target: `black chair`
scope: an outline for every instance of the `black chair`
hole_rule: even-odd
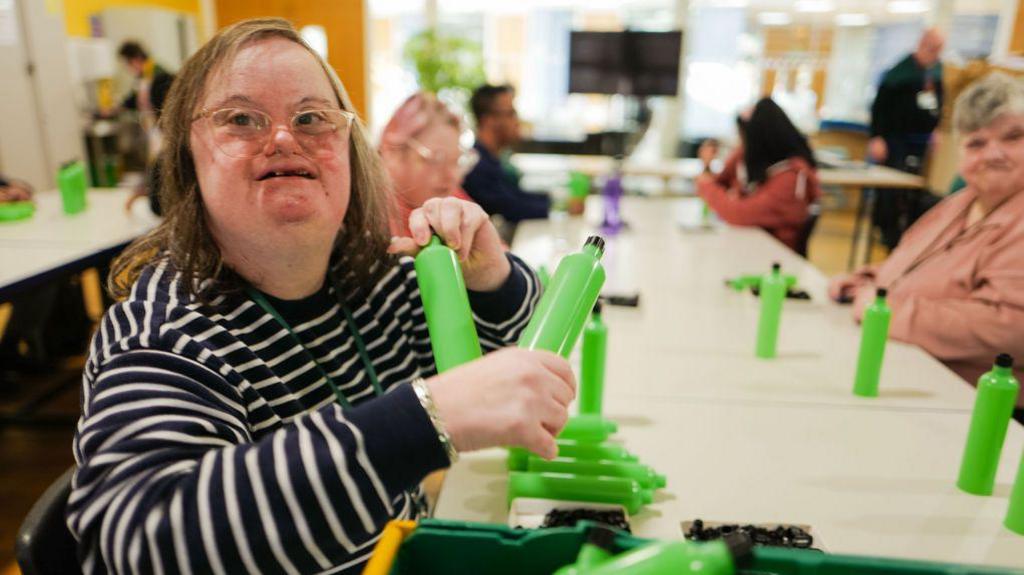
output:
[[[76,575],[82,572],[77,557],[77,544],[67,527],[65,519],[65,509],[71,489],[71,480],[75,469],[73,466],[52,483],[33,506],[20,527],[16,542],[16,552],[17,562],[23,575]]]

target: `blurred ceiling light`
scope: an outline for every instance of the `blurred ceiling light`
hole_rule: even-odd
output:
[[[923,13],[928,11],[930,7],[929,3],[923,0],[890,0],[887,5],[887,12],[895,14],[902,14]]]
[[[758,17],[760,23],[765,26],[784,26],[789,24],[793,21],[791,17],[788,13],[782,12],[761,12]]]
[[[830,0],[797,0],[794,4],[796,12],[821,13],[830,12],[835,9],[834,3]]]
[[[841,13],[836,16],[835,23],[839,26],[866,26],[870,24],[870,18],[867,14],[861,13]]]

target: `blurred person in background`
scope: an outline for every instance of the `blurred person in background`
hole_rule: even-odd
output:
[[[943,68],[940,59],[945,39],[938,29],[928,29],[921,37],[916,50],[898,63],[883,75],[871,111],[870,139],[868,143],[868,156],[873,162],[921,176],[929,148],[938,144],[937,131],[944,99]],[[878,189],[872,221],[881,230],[883,243],[891,250],[896,247],[903,232],[937,201],[929,192],[920,190]]]
[[[959,170],[967,187],[943,200],[909,228],[887,260],[832,279],[829,296],[838,301],[854,301],[853,314],[859,322],[865,307],[873,300],[877,287],[887,288],[892,313],[890,337],[920,346],[971,383],[991,367],[995,355],[1008,352],[1017,359],[1017,374],[1021,377],[1024,354],[1024,83],[1003,73],[994,73],[975,83],[957,98],[952,120],[959,146]]]
[[[795,127],[781,108],[771,98],[762,98],[749,112],[736,118],[741,144],[726,160],[722,171],[716,175],[710,172],[710,162],[717,150],[717,140],[707,140],[698,151],[698,157],[704,161],[706,169],[696,180],[697,193],[722,220],[732,225],[761,227],[799,254],[806,257],[806,244],[813,221],[816,204],[821,195],[816,172],[816,164],[806,139]]]
[[[120,58],[136,80],[136,86],[122,102],[121,109],[136,110],[139,114],[139,120],[146,136],[147,148],[145,173],[142,181],[135,189],[128,202],[128,210],[138,198],[148,197],[152,212],[160,216],[162,212],[159,200],[160,172],[158,159],[162,144],[163,138],[159,123],[162,108],[175,77],[153,60],[139,42],[129,40],[121,44],[118,53]]]
[[[382,133],[379,150],[392,184],[393,210],[390,219],[391,233],[398,236],[409,236],[408,222],[410,213],[430,199],[450,196],[469,201],[469,197],[460,187],[461,180],[478,161],[476,150],[463,148],[460,143],[463,127],[460,119],[432,94],[420,92],[409,97],[395,112]]]
[[[515,90],[509,85],[483,85],[474,92],[470,105],[476,121],[476,141],[474,146],[479,155],[479,161],[464,179],[463,186],[468,195],[490,215],[499,215],[512,225],[522,220],[547,218],[551,207],[551,198],[548,194],[526,192],[520,187],[518,171],[501,159],[520,139],[520,125],[517,111],[514,105]],[[568,204],[569,213],[576,214],[583,213],[582,202]]]

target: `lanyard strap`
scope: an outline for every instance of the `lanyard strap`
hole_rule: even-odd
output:
[[[345,408],[352,407],[345,396],[326,370],[304,344],[289,324],[271,304],[263,294],[248,284],[245,289],[252,300],[264,311],[273,317],[287,332],[295,344],[299,346],[331,388],[339,403]],[[342,300],[340,287],[336,279],[332,277],[332,283],[339,306],[342,311],[349,329],[355,341],[360,359],[369,378],[376,395],[382,395],[383,391],[376,372],[368,353],[363,339],[352,314]]]

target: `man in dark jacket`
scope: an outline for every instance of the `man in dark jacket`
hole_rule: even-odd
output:
[[[884,74],[872,107],[871,134],[868,149],[869,156],[877,163],[915,174],[921,174],[929,144],[933,142],[933,134],[940,120],[943,101],[942,65],[939,59],[944,43],[943,35],[937,29],[928,29],[922,36],[915,52],[907,56]],[[878,191],[873,221],[881,230],[884,242],[891,250],[896,246],[902,234],[932,203],[927,192],[882,189]]]
[[[477,123],[475,147],[479,155],[479,161],[463,181],[463,190],[490,215],[498,214],[513,223],[526,219],[547,218],[551,203],[549,195],[524,192],[519,185],[519,175],[512,167],[503,163],[500,158],[502,153],[520,139],[518,116],[513,103],[515,90],[510,86],[483,85],[475,91],[471,100],[471,107]]]

